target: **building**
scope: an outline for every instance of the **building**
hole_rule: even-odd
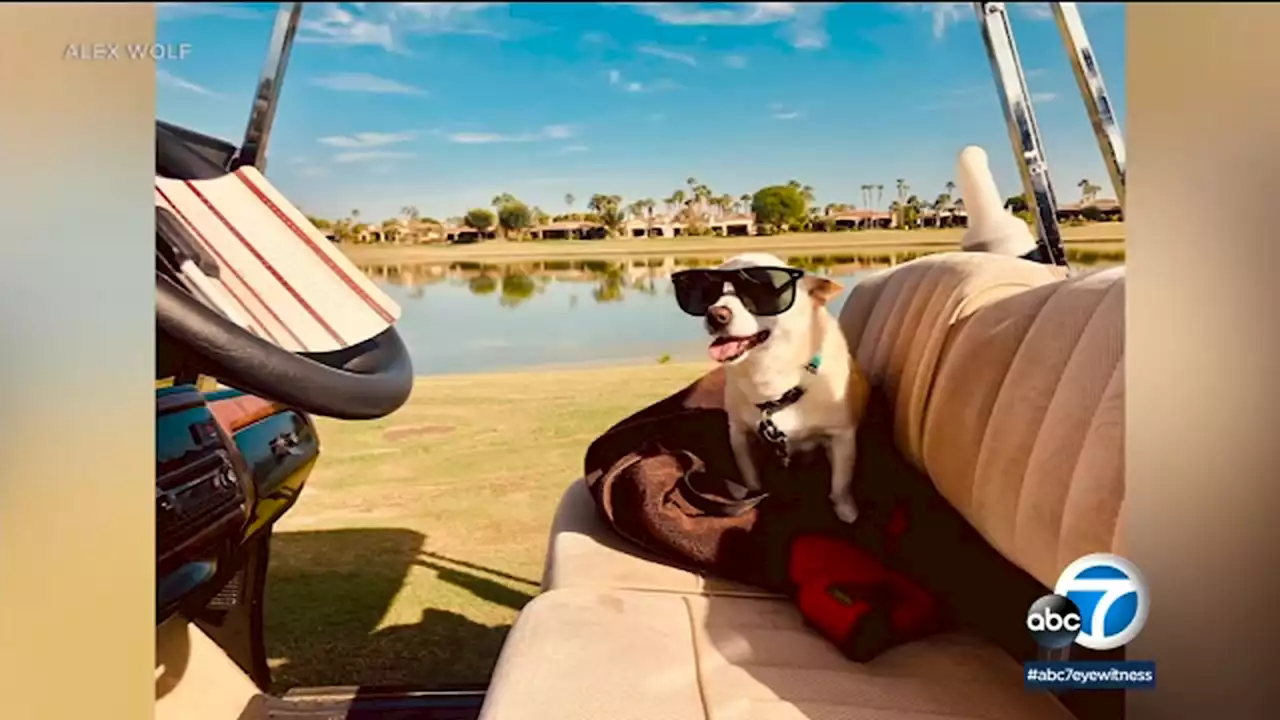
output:
[[[537,240],[589,240],[602,239],[608,236],[608,229],[600,223],[581,220],[565,220],[547,223],[536,226],[529,231],[529,238]]]
[[[1116,221],[1123,219],[1123,211],[1117,200],[1104,198],[1085,202],[1062,204],[1058,206],[1057,217],[1060,222],[1076,220],[1082,221],[1089,220]]]

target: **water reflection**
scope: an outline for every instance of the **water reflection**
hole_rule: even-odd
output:
[[[377,282],[408,289],[408,298],[417,300],[425,296],[427,286],[440,283],[465,286],[472,295],[483,297],[497,294],[497,301],[502,307],[516,308],[539,296],[550,283],[591,284],[591,300],[601,304],[622,302],[631,294],[655,296],[663,292],[670,293],[670,284],[663,282],[674,272],[683,268],[716,266],[725,260],[718,257],[693,258],[681,257],[611,260],[554,260],[497,264],[476,262],[376,264],[361,265],[360,269]],[[897,264],[918,257],[920,253],[898,253],[881,256],[847,256],[835,255],[797,256],[785,258],[788,264],[821,275],[844,275]],[[570,297],[570,305],[576,305],[578,295]]]
[[[681,268],[715,266],[724,261],[722,257],[667,258],[594,260],[555,260],[501,264],[474,262],[380,264],[360,267],[403,307],[397,327],[410,352],[417,374],[459,373],[585,363],[659,362],[705,358],[707,339],[701,323],[681,313],[674,302],[669,276]],[[784,258],[791,265],[833,278],[845,288],[830,304],[838,310],[861,277],[880,268],[914,258],[914,253],[876,258],[829,255]]]

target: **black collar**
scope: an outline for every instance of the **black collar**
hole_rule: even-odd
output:
[[[762,416],[757,426],[757,434],[771,448],[784,465],[788,464],[790,455],[787,435],[772,421],[771,416],[777,412],[796,403],[805,393],[805,388],[801,385],[797,385],[786,391],[780,398],[755,405],[762,411]],[[816,374],[821,362],[821,356],[816,353],[804,369],[808,374]]]
[[[794,404],[802,398],[806,389],[801,385],[795,385],[776,399],[756,404],[756,406],[766,417]],[[804,370],[810,374],[816,374],[821,364],[821,355],[815,354],[811,359],[809,363],[804,366]]]

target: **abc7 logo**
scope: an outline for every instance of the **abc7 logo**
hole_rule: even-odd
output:
[[[1074,643],[1089,649],[1104,651],[1122,647],[1136,637],[1144,625],[1148,610],[1148,594],[1144,580],[1135,566],[1124,558],[1112,554],[1098,553],[1083,557],[1070,564],[1062,573],[1052,594],[1043,596],[1030,606],[1026,619],[1027,627],[1037,644],[1046,649],[1062,649]]]
[[[1036,643],[1043,648],[1054,649],[1064,648],[1074,643],[1082,628],[1080,611],[1073,601],[1060,595],[1050,594],[1040,598],[1031,605],[1026,618],[1027,627]]]

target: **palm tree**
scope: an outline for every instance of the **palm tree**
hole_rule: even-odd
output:
[[[686,202],[686,194],[682,189],[677,189],[672,194],[665,202],[669,205],[670,210],[674,212],[678,212],[678,208],[682,208]]]
[[[572,214],[572,209],[576,199],[572,193],[565,193],[564,200],[569,210],[570,214]]]
[[[905,198],[910,186],[904,178],[899,178],[895,180],[899,210],[901,217],[898,218],[900,228],[905,226],[906,222],[905,213]]]
[[[944,185],[946,192],[948,196],[954,196],[954,192],[957,186],[954,182],[949,180]]]
[[[750,193],[745,193],[739,197],[740,207],[740,211],[745,214],[750,214],[754,198]]]
[[[884,188],[884,185],[880,184],[876,184],[875,189],[877,194],[876,197],[876,207],[877,209],[881,206]]]
[[[645,212],[646,228],[646,237],[650,236],[652,232],[654,217],[654,210],[657,203],[652,198],[646,198],[640,202]]]

